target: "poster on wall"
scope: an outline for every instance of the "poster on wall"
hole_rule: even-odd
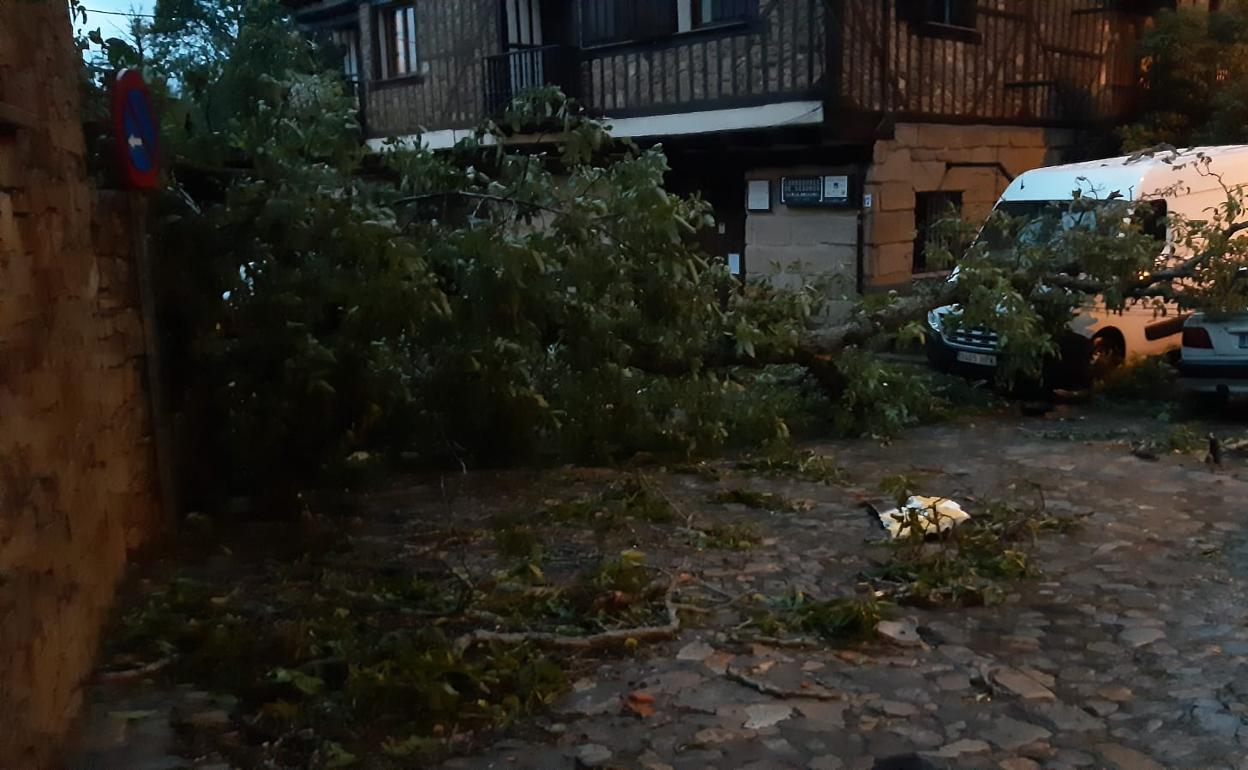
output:
[[[771,195],[770,180],[762,179],[764,180],[749,180],[747,184],[747,210],[752,211],[770,211],[771,207]]]
[[[823,177],[823,200],[826,202],[846,202],[849,196],[848,187],[848,176],[844,175],[840,175],[834,176],[831,175]]]

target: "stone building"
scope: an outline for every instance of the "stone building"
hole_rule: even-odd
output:
[[[615,134],[662,145],[670,157],[672,189],[702,193],[716,208],[719,231],[706,235],[706,248],[749,273],[795,262],[837,276],[848,292],[903,285],[930,271],[921,244],[925,224],[952,209],[980,217],[1014,176],[1027,169],[1098,151],[1085,137],[1100,134],[1129,112],[1139,78],[1134,43],[1151,14],[1176,3],[1163,0],[400,0],[383,4],[353,0],[297,2],[300,21],[342,42],[345,70],[358,81],[367,131],[375,147],[388,137],[416,139],[434,148],[448,147],[526,87],[555,84],[613,124]]]

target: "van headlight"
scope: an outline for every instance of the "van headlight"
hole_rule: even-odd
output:
[[[941,317],[936,310],[931,310],[927,315],[927,322],[930,328],[937,332],[941,332],[942,330]]]

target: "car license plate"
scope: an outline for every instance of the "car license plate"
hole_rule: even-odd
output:
[[[997,364],[997,356],[989,354],[983,354],[964,351],[958,351],[955,358],[960,362],[984,366],[990,366],[995,367]]]

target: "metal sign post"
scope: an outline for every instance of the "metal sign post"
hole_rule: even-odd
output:
[[[173,529],[177,522],[178,504],[172,449],[172,438],[164,405],[164,393],[153,281],[146,230],[147,214],[146,191],[157,187],[159,179],[159,150],[158,125],[146,84],[138,70],[127,69],[118,72],[112,88],[113,136],[120,174],[129,192],[130,229],[139,295],[146,356],[146,378],[160,503],[166,525]]]

